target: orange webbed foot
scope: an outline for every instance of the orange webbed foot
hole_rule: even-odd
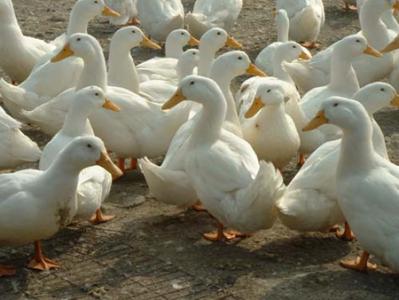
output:
[[[206,212],[207,210],[199,200],[198,202],[196,202],[193,206],[192,204],[192,209],[198,212]]]
[[[344,230],[342,230],[339,228],[337,229],[335,233],[338,238],[343,240],[346,241],[352,241],[356,238],[355,237],[348,223],[346,222],[345,221]]]
[[[97,209],[95,214],[94,214],[90,220],[90,223],[94,224],[92,225],[96,225],[100,224],[105,223],[115,218],[115,216],[111,215],[104,215],[101,211],[101,209]]]
[[[316,49],[320,48],[321,45],[319,45],[321,44],[314,41],[312,42],[305,42],[301,43],[302,46],[308,49]]]
[[[370,270],[372,271],[377,269],[377,265],[372,263],[368,262],[369,257],[369,253],[366,251],[364,251],[361,256],[356,258],[357,259],[343,260],[339,263],[342,267],[360,272],[366,272]]]

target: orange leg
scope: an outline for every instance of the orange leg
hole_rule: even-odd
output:
[[[119,158],[118,161],[118,166],[120,170],[124,173],[125,173],[125,159],[123,158]]]
[[[206,209],[200,201],[197,201],[192,207],[192,209],[198,212],[204,212],[208,211]]]
[[[140,20],[136,17],[134,17],[130,19],[126,25],[129,26],[134,26],[139,25],[141,24]]]
[[[301,153],[299,153],[298,156],[297,166],[301,166],[300,167],[304,165],[305,161],[305,155]]]
[[[94,225],[96,225],[107,222],[115,218],[115,216],[111,215],[103,215],[100,208],[98,209],[97,209],[95,214],[94,214],[90,220],[90,222]]]
[[[362,255],[353,260],[343,260],[339,263],[342,267],[361,272],[366,272],[369,270],[375,270],[377,267],[377,265],[368,262],[369,257],[369,253],[367,251],[363,251]]]
[[[0,277],[10,276],[14,276],[16,273],[16,269],[13,267],[4,265],[0,265]]]
[[[246,234],[233,230],[224,230],[224,225],[218,221],[217,226],[217,230],[208,233],[204,233],[203,236],[206,239],[212,241],[227,241],[232,240],[238,238],[246,238],[251,236],[250,234]]]
[[[316,49],[320,47],[320,43],[318,43],[315,41],[311,42],[305,42],[301,43],[301,45],[309,49]]]
[[[45,257],[42,252],[41,246],[41,242],[40,241],[36,241],[34,242],[35,250],[35,255],[33,259],[29,262],[28,267],[29,268],[42,271],[61,267],[56,262]]]
[[[339,230],[340,229],[336,230],[336,236],[341,239],[347,241],[351,241],[355,238],[352,231],[351,230],[350,225],[346,222],[345,221],[344,229],[343,231]]]
[[[137,159],[131,158],[131,170],[133,170],[137,169]]]

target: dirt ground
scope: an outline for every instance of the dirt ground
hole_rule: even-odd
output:
[[[98,226],[83,224],[65,229],[49,241],[44,242],[44,253],[60,262],[62,266],[60,270],[40,273],[23,268],[33,252],[33,246],[0,249],[0,262],[14,264],[19,268],[15,278],[0,279],[0,299],[235,299],[399,299],[399,277],[382,268],[368,274],[359,274],[339,267],[339,259],[358,254],[359,246],[356,242],[348,243],[339,240],[330,234],[301,234],[288,230],[278,223],[270,230],[258,232],[252,237],[236,243],[228,244],[207,242],[201,238],[201,233],[213,229],[213,221],[207,214],[181,210],[159,203],[147,195],[148,191],[143,177],[137,172],[132,172],[114,184],[112,192],[105,206],[106,212],[117,216],[114,221]],[[40,38],[51,40],[64,31],[73,0],[54,1],[48,0],[14,0],[17,16],[25,33]],[[275,32],[272,20],[272,0],[244,0],[244,6],[233,35],[244,44],[246,50],[252,58],[266,45],[275,39]],[[341,1],[325,0],[327,22],[321,33],[321,43],[325,46],[350,33],[357,31],[359,27],[356,14],[343,12]],[[399,163],[399,136],[396,132],[399,127],[399,111],[385,110],[376,116],[385,133],[392,161]],[[90,33],[99,38],[106,49],[110,36],[116,29],[100,18],[90,24]],[[137,49],[133,53],[137,62],[161,52]],[[26,132],[42,145],[49,139],[36,130],[27,128]],[[293,163],[285,174],[287,183],[297,170]],[[192,8],[193,0],[183,1],[187,9]]]

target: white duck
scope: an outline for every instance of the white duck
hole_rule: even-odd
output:
[[[356,74],[352,66],[353,61],[363,54],[376,57],[382,57],[382,54],[368,45],[367,40],[362,36],[357,34],[355,35],[347,36],[338,42],[333,49],[331,60],[330,75],[330,82],[325,86],[319,87],[311,90],[304,95],[301,102],[301,107],[309,119],[310,120],[315,114],[324,100],[332,96],[351,97],[359,90],[359,85]],[[319,129],[326,134],[329,139],[334,139],[339,132],[337,128],[333,126],[324,126]]]
[[[71,56],[77,56],[84,60],[84,69],[76,87],[66,91],[50,101],[25,114],[31,121],[37,124],[46,132],[54,134],[62,127],[63,121],[76,92],[82,88],[93,85],[100,87],[105,91],[106,97],[122,109],[118,113],[102,110],[95,111],[90,117],[90,121],[97,136],[103,140],[108,150],[113,151],[120,158],[139,158],[144,156],[157,157],[165,154],[172,138],[179,126],[187,120],[190,107],[184,106],[169,112],[162,112],[160,104],[149,101],[144,98],[125,89],[108,85],[105,61],[101,46],[95,38],[86,34],[73,34],[64,49],[52,60],[56,62]],[[124,168],[123,161],[119,167]]]
[[[64,124],[61,129],[44,148],[43,152],[39,165],[39,170],[46,170],[51,165],[58,155],[74,138],[82,136],[94,136],[93,130],[88,119],[89,115],[97,109],[105,108],[114,111],[119,111],[119,108],[110,101],[106,99],[103,91],[97,87],[87,87],[77,92],[75,97],[65,118]],[[115,171],[112,175],[101,167],[96,166],[92,166],[82,170],[79,176],[79,180],[77,194],[77,212],[74,219],[83,220],[88,220],[91,218],[92,223],[97,224],[111,220],[114,216],[107,216],[103,215],[100,208],[102,203],[109,194],[112,186],[112,181],[123,174],[117,171],[117,166],[114,167]]]
[[[150,80],[161,80],[172,83],[177,84],[176,79],[177,79],[176,68],[178,60],[183,53],[183,48],[188,45],[191,46],[197,46],[199,43],[186,29],[178,29],[171,32],[168,36],[165,46],[165,51],[166,57],[155,57],[137,65],[137,69],[139,81],[143,83]]]
[[[0,107],[0,169],[12,169],[26,162],[34,162],[39,160],[41,155],[41,151],[37,144],[28,137],[22,133],[20,129],[22,125],[21,123],[11,117]]]
[[[58,231],[68,225],[74,216],[77,208],[76,197],[79,173],[84,168],[97,164],[109,168],[111,161],[100,139],[93,137],[76,138],[62,151],[48,169],[44,171],[29,169],[7,174],[0,174],[0,246],[18,246],[35,242],[35,255],[27,267],[39,270],[46,270],[60,267],[57,263],[45,257],[42,252],[40,240],[48,239],[55,235]],[[15,268],[0,266],[0,276],[15,275]]]
[[[184,22],[184,8],[180,0],[137,0],[137,7],[143,30],[154,39],[160,41],[164,41],[170,32],[179,28],[183,28]]]
[[[227,109],[223,94],[219,87],[213,80],[203,77],[193,75],[185,78],[180,84],[178,91],[162,108],[168,109],[177,105],[185,99],[191,99],[196,102],[202,104],[202,110],[197,121],[193,127],[192,134],[187,145],[187,157],[184,163],[184,169],[195,191],[208,211],[221,222],[216,233],[206,234],[206,238],[213,240],[219,240],[223,238],[223,225],[231,227],[245,233],[251,233],[258,230],[270,228],[274,223],[276,217],[274,207],[274,203],[284,190],[284,184],[281,176],[272,165],[264,162],[259,163],[256,155],[249,144],[241,138],[230,132],[223,129],[223,125]]]
[[[220,28],[212,28],[203,35],[199,43],[200,57],[200,61],[198,69],[199,73],[207,74],[209,71],[215,57],[217,51],[226,46],[233,48],[242,48],[241,44],[237,42],[234,38],[228,35],[226,31]],[[178,76],[176,72],[177,59],[165,58],[158,64],[156,60],[149,64],[143,63],[137,66],[140,82],[144,82],[153,79],[159,79],[164,80],[176,85],[178,84]]]
[[[125,24],[133,25],[137,25],[141,23],[138,19],[137,0],[105,0],[106,4],[115,11],[117,11],[120,15],[119,17],[115,16],[109,17],[110,23],[114,25],[127,25]]]
[[[399,6],[399,3],[394,0],[368,0],[361,9],[359,16],[361,28],[361,33],[367,40],[370,46],[379,50],[385,47],[394,37],[395,33],[388,30],[381,19],[382,15],[387,11],[392,13],[392,8]],[[301,91],[306,92],[314,88],[327,84],[329,80],[331,61],[333,50],[337,43],[334,44],[315,55],[310,61],[304,62],[299,61],[285,64],[285,68]],[[383,58],[378,59],[368,56],[360,56],[353,62],[353,66],[361,87],[369,83],[381,80],[389,75],[393,68],[394,58],[392,54],[385,54]]]
[[[135,26],[128,26],[120,29],[115,33],[111,40],[108,63],[108,81],[109,85],[127,89],[148,99],[149,100],[157,102],[164,102],[172,95],[175,89],[175,86],[167,82],[159,80],[149,80],[142,83],[139,82],[138,74],[131,52],[132,47],[142,46],[154,49],[160,48],[159,45],[148,39],[140,29]]]
[[[11,79],[15,83],[24,81],[28,76],[39,59],[48,52],[55,48],[55,46],[38,39],[26,36],[24,36],[16,18],[12,2],[11,0],[4,0],[0,2],[0,38],[2,42],[2,46],[0,48],[0,67]]]
[[[208,29],[215,27],[219,27],[224,29],[228,32],[230,32],[238,18],[242,8],[243,0],[221,0],[217,1],[209,0],[196,0],[193,11],[186,14],[185,20],[185,24],[194,35],[199,39]]]
[[[88,22],[96,16],[101,14],[108,15],[116,14],[104,4],[103,0],[79,0],[74,5],[71,12],[66,34],[60,36],[56,42],[61,45],[52,51],[50,51],[42,57],[29,77],[18,86],[10,84],[3,80],[0,80],[0,92],[3,98],[3,102],[12,115],[20,119],[24,119],[21,113],[21,109],[25,109],[30,110],[54,97],[65,90],[76,85],[83,67],[83,63],[80,59],[72,58],[56,64],[52,64],[50,60],[63,46],[67,38],[74,33],[80,32],[87,33]]]
[[[285,105],[286,100],[282,87],[278,85],[272,88],[266,84],[260,84],[257,91],[255,98],[251,106],[245,114],[246,120],[241,124],[244,138],[253,148],[259,159],[273,163],[276,168],[282,170],[298,152],[300,145],[300,139],[294,122],[290,116],[286,114]]]
[[[145,177],[151,193],[160,201],[170,204],[186,207],[194,204],[198,199],[194,190],[188,180],[188,178],[184,171],[184,162],[187,156],[187,142],[192,133],[193,128],[199,117],[199,113],[193,118],[184,124],[176,133],[170,145],[165,158],[161,166],[158,166],[146,158],[139,160],[140,167]],[[257,69],[250,61],[248,55],[241,51],[232,51],[219,56],[213,64],[210,77],[216,81],[223,93],[227,106],[227,113],[223,125],[225,129],[239,136],[242,136],[240,125],[230,87],[232,80],[236,77],[248,73],[254,75],[260,75],[261,71]]]
[[[277,11],[275,18],[275,21],[277,29],[277,41],[270,44],[261,51],[256,58],[255,63],[258,67],[269,75],[274,75],[273,69],[274,59],[274,55],[277,51],[278,46],[289,41],[289,35],[288,37],[289,29],[289,19],[287,13],[283,8]],[[303,51],[306,55],[306,59],[310,59],[312,56],[310,52],[305,48],[301,46]],[[290,62],[291,60],[287,59],[286,61]],[[304,57],[301,58],[305,59]]]
[[[276,6],[277,10],[283,9],[287,11],[290,22],[289,36],[291,40],[304,43],[304,46],[312,48],[318,47],[317,40],[321,29],[324,24],[325,20],[324,6],[322,0],[276,0]]]
[[[397,5],[395,9],[394,7],[393,14],[392,11],[388,10],[382,15],[381,19],[385,24],[387,28],[393,31],[398,32],[399,32],[399,25],[397,20],[394,15],[395,13],[396,15],[399,9],[399,8]],[[357,8],[360,12],[360,10],[363,6],[366,0],[356,0],[358,1],[353,1],[357,4]]]
[[[328,142],[319,147],[308,159],[288,186],[283,196],[277,203],[277,207],[279,211],[279,216],[284,225],[292,229],[300,231],[325,231],[331,229],[334,225],[343,223],[345,219],[338,205],[337,198],[337,191],[335,183],[336,168],[338,163],[341,140],[337,140]],[[353,98],[361,103],[366,109],[372,121],[373,127],[373,144],[377,153],[386,159],[388,159],[387,149],[386,151],[384,136],[380,128],[374,119],[373,114],[379,110],[391,104],[399,104],[398,97],[394,88],[387,83],[377,82],[368,85],[362,88],[355,94]],[[347,239],[351,239],[351,235],[350,230],[346,230],[337,236]]]
[[[329,123],[340,127],[344,133],[342,139],[336,176],[338,202],[346,219],[350,225],[364,251],[361,257],[352,261],[342,261],[341,266],[360,271],[366,271],[370,268],[375,268],[375,265],[368,264],[369,253],[373,254],[379,258],[395,272],[399,272],[399,259],[397,251],[399,245],[398,236],[399,222],[397,216],[399,212],[399,167],[377,154],[372,144],[372,123],[366,110],[361,104],[355,101],[338,97],[334,97],[324,103],[316,118],[312,120],[307,129],[314,128],[324,123]]]

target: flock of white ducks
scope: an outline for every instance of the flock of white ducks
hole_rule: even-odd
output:
[[[342,266],[360,271],[376,268],[368,260],[371,253],[394,271],[399,271],[398,239],[399,235],[399,168],[389,161],[383,133],[372,115],[380,109],[399,105],[398,87],[399,77],[398,53],[399,43],[399,26],[394,16],[399,7],[398,0],[343,1],[347,10],[358,9],[361,31],[345,37],[312,56],[307,48],[317,48],[319,35],[325,21],[324,7],[321,0],[277,0],[275,14],[278,40],[261,50],[253,65],[239,42],[229,35],[243,6],[242,0],[197,0],[192,10],[186,14],[180,0],[77,0],[71,11],[68,26],[64,34],[49,42],[23,35],[16,18],[11,0],[0,1],[0,67],[10,80],[0,79],[1,100],[6,110],[0,107],[0,224],[0,246],[16,246],[35,243],[35,254],[27,267],[39,270],[58,268],[59,264],[43,255],[40,241],[50,238],[73,221],[90,221],[94,224],[110,221],[115,217],[103,214],[100,207],[111,191],[112,183],[126,172],[126,159],[131,159],[131,168],[138,166],[145,178],[151,194],[159,201],[184,208],[201,205],[217,220],[217,231],[204,234],[205,239],[216,241],[248,236],[259,230],[271,228],[278,218],[288,228],[299,231],[336,231],[337,236],[350,240],[355,235],[364,251],[359,259],[341,261]],[[88,23],[98,15],[106,16],[112,24],[123,25],[111,38],[108,63],[98,40],[87,33]],[[137,47],[161,49],[160,43],[165,46],[165,56],[155,57],[136,65],[131,50]],[[42,149],[21,131],[24,124],[36,126],[53,138]],[[302,166],[287,187],[281,173],[295,157]],[[0,265],[0,277],[14,275],[16,271],[13,267]],[[252,77],[243,82],[236,92],[231,85],[235,79],[246,74]],[[38,161],[39,168],[11,171],[24,164]],[[218,53],[224,46],[233,49],[223,54]],[[164,157],[160,166],[150,160]],[[117,165],[112,161],[108,152],[118,159]]]

